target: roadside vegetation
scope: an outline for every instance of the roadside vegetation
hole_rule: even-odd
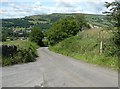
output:
[[[5,55],[2,55],[3,61],[3,66],[34,61],[35,61],[35,57],[37,56],[36,51],[36,49],[40,46],[50,46],[50,50],[60,53],[64,55],[72,57],[79,60],[83,60],[87,62],[104,66],[109,67],[113,69],[119,69],[118,67],[119,63],[118,59],[120,59],[120,10],[119,5],[120,7],[120,2],[116,0],[116,1],[110,3],[106,2],[105,5],[106,8],[110,9],[110,12],[105,12],[106,15],[100,15],[80,14],[62,14],[56,13],[49,15],[43,15],[29,16],[24,18],[16,19],[3,19],[2,24],[3,22],[1,41],[3,41],[3,44],[5,48],[3,51]]]
[[[21,34],[20,36],[16,34],[17,37],[19,38],[23,37],[23,39],[15,39],[16,37],[15,38],[14,33],[11,32],[11,34],[7,35],[6,34],[6,38],[8,38],[12,37],[13,39],[14,40],[7,40],[3,37],[2,37],[2,41],[0,46],[0,50],[2,50],[2,55],[0,55],[0,56],[2,60],[0,60],[0,61],[2,64],[2,66],[7,66],[17,64],[30,62],[34,62],[36,60],[37,54],[37,50],[40,46],[44,46],[44,42],[43,44],[42,40],[44,36],[41,30],[39,29],[41,28],[35,27],[33,28],[32,28],[30,33],[28,34],[23,34],[25,35]],[[5,34],[1,34],[3,35],[1,36],[5,36]],[[26,39],[25,37],[27,37],[27,41]]]
[[[36,49],[40,47],[35,43],[29,41],[23,40],[25,41],[17,40],[15,41],[3,42],[1,46],[2,48],[2,66],[6,66],[11,65],[23,63],[32,62],[36,60],[35,57],[36,59],[37,55]]]
[[[113,46],[112,41],[113,33],[110,31],[98,29],[89,29],[91,30],[86,30],[78,33],[77,35],[66,39],[54,46],[51,46],[49,49],[58,53],[68,56],[72,57],[79,60],[82,60],[89,63],[97,64],[103,66],[109,67],[113,69],[118,69],[118,60],[117,56],[115,52],[115,47]],[[102,54],[100,54],[100,41],[99,34],[102,30],[104,34],[103,43]]]
[[[113,24],[116,29],[116,33],[115,31],[113,39],[114,43],[115,48],[116,46],[117,52],[118,53],[116,53],[119,60],[118,61],[119,65],[118,63],[119,70],[120,72],[120,1],[118,0],[116,0],[110,3],[106,2],[105,5],[107,9],[108,7],[109,11],[105,12],[110,19],[111,16],[111,19],[110,20],[115,22]]]
[[[87,62],[96,64],[108,67],[116,70],[120,69],[119,63],[120,55],[120,12],[119,12],[120,10],[119,5],[120,7],[120,2],[116,0],[110,3],[106,2],[105,5],[106,9],[107,8],[111,10],[107,12],[103,12],[106,14],[107,18],[111,23],[111,25],[109,25],[109,29],[107,26],[107,29],[105,28],[96,27],[100,29],[93,29],[85,30],[83,27],[83,25],[80,25],[83,29],[79,31],[79,33],[70,37],[59,42],[55,45],[50,47],[49,49],[56,52],[60,53],[64,55],[72,57],[79,60],[83,60]]]
[[[85,19],[85,16],[82,14],[77,14],[74,16],[70,16],[63,19],[61,19],[57,22],[52,25],[52,26],[48,31],[48,35],[47,36],[49,44],[49,45],[53,45],[52,46],[58,43],[63,40],[72,36],[74,36],[80,31],[82,31],[82,28],[87,27],[85,28],[90,28],[89,25]]]
[[[36,27],[32,28],[29,38],[30,41],[34,42],[40,46],[44,46],[44,44],[42,40],[44,38],[44,34],[42,32],[40,28]]]

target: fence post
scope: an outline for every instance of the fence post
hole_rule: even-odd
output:
[[[99,50],[100,56],[102,54],[103,50],[103,31],[102,29],[99,33],[100,44],[100,48]]]

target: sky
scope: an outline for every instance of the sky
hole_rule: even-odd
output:
[[[115,0],[0,0],[0,18],[19,18],[27,16],[36,15],[44,14],[61,13],[79,13],[96,14],[103,14],[101,13],[107,10],[104,5],[105,2],[111,2]]]

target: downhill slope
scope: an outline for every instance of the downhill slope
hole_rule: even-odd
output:
[[[107,69],[98,67],[93,65],[88,64],[81,61],[75,60],[71,58],[49,51],[47,48],[42,48],[38,49],[39,58],[38,56],[38,60],[36,62],[28,63],[29,64],[15,65],[10,67],[6,67],[2,68],[2,83],[3,87],[29,87],[40,86],[41,84],[42,83],[44,87],[114,87],[118,87],[118,73]],[[111,88],[113,89],[115,88]]]

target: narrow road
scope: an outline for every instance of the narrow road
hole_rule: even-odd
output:
[[[55,53],[48,50],[48,48],[39,48],[38,51],[39,57],[36,59],[39,59],[35,62],[32,62],[27,64],[13,65],[15,66],[6,67],[2,68],[2,86],[5,87],[33,87],[42,85],[46,87],[118,87],[118,73],[114,71],[104,68],[99,67],[91,64],[85,63],[79,60],[77,60],[64,56],[60,54]]]

